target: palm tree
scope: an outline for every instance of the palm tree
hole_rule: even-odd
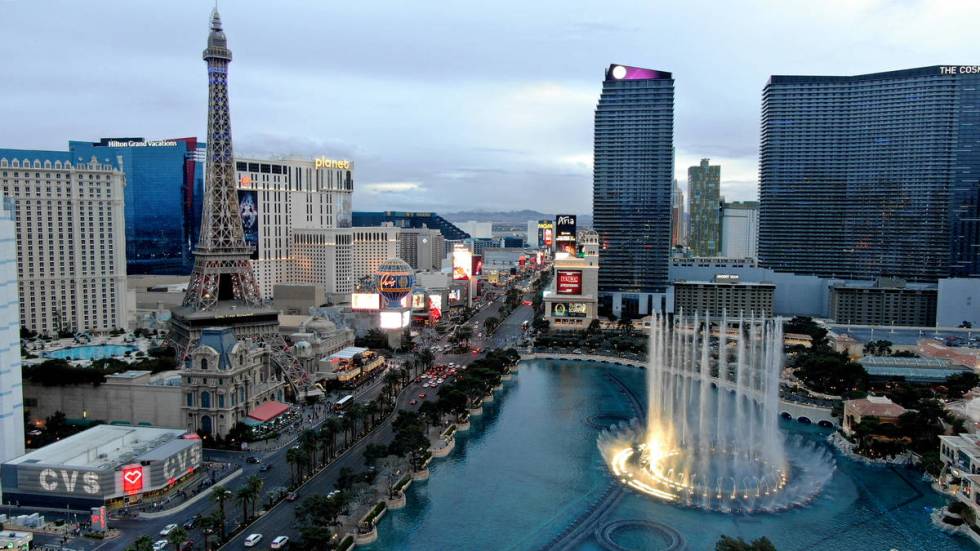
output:
[[[349,447],[349,441],[348,436],[354,426],[354,421],[351,415],[346,415],[342,421],[342,428],[344,432],[344,448]]]
[[[244,525],[248,520],[248,505],[252,495],[250,488],[246,485],[242,485],[235,493],[236,500],[242,505],[243,518],[241,524]]]
[[[310,460],[310,463],[315,469],[316,463],[317,439],[315,431],[311,429],[306,429],[301,434],[299,440],[300,447],[307,455]]]
[[[298,448],[290,448],[286,453],[285,459],[290,468],[290,472],[293,483],[295,485],[300,477],[296,476],[296,471],[299,469],[300,457],[302,453]]]
[[[367,404],[365,411],[368,417],[372,429],[375,425],[375,417],[380,413],[381,409],[379,405],[377,400],[373,400]]]
[[[186,541],[188,537],[187,531],[182,527],[178,526],[168,534],[167,539],[168,543],[172,544],[175,551],[179,551],[180,545]]]
[[[133,544],[126,548],[126,551],[153,551],[153,542],[150,536],[144,535],[138,538]]]
[[[326,422],[320,426],[316,433],[317,444],[321,452],[319,463],[325,466],[328,462],[328,454],[330,450],[330,445],[334,436],[328,433]]]
[[[359,434],[358,429],[358,423],[364,416],[364,406],[361,404],[354,404],[350,409],[347,416],[350,417],[352,421],[352,435],[354,440],[356,441]]]
[[[212,488],[211,495],[213,501],[216,502],[219,508],[220,518],[220,527],[219,531],[222,542],[225,540],[225,529],[226,521],[225,502],[232,497],[232,492],[223,486],[219,485]]]
[[[260,476],[253,475],[247,480],[246,484],[251,494],[252,514],[253,518],[255,515],[255,507],[261,493],[264,482]]]
[[[336,418],[330,418],[325,421],[321,428],[321,431],[325,431],[329,436],[330,457],[332,458],[336,452],[336,435],[341,431],[341,424]]]

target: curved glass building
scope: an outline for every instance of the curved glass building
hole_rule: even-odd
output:
[[[759,259],[761,264],[778,271],[851,279],[869,279],[888,275],[914,281],[933,281],[947,276],[980,277],[980,66],[935,66],[854,76],[772,76],[763,91],[761,132]]]

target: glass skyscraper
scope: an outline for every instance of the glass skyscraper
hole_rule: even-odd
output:
[[[854,76],[772,76],[763,91],[761,131],[759,261],[765,266],[780,271],[853,279],[893,276],[915,281],[930,281],[949,276],[980,276],[980,75],[976,66],[936,66]]]
[[[97,142],[69,141],[69,149],[73,158],[87,160],[93,156],[99,159],[115,159],[120,155],[126,176],[125,199],[125,215],[127,274],[188,275],[193,267],[192,248],[197,242],[201,218],[203,186],[204,144],[194,137],[155,141],[138,138],[104,138]]]
[[[668,267],[671,242],[671,207],[673,179],[673,128],[674,80],[669,72],[611,64],[606,70],[601,97],[595,112],[594,149],[593,225],[600,238],[599,299],[602,313],[631,318],[662,309],[668,281]]]

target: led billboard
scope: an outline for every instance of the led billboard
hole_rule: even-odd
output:
[[[259,258],[259,214],[257,192],[253,190],[238,190],[239,207],[245,242],[249,246],[253,247],[251,257],[253,260]]]
[[[552,317],[559,317],[582,318],[587,317],[587,305],[584,303],[554,303],[552,307]]]
[[[462,248],[457,248],[453,250],[453,280],[467,280],[472,274],[473,263],[471,250]]]
[[[479,276],[483,274],[483,259],[482,255],[472,255],[471,274],[474,276]]]
[[[408,310],[403,312],[397,311],[380,311],[380,327],[383,329],[400,329],[406,327],[410,322],[411,318],[411,314]]]
[[[429,310],[430,320],[435,321],[439,320],[442,316],[442,297],[438,294],[428,294],[429,302]]]
[[[351,296],[352,310],[362,310],[373,311],[380,310],[380,294],[376,293],[353,293]]]
[[[554,223],[550,220],[540,220],[537,225],[538,229],[538,241],[539,247],[552,247],[554,242]]]
[[[556,251],[568,253],[573,256],[576,254],[576,238],[577,224],[575,215],[557,215],[555,223],[555,243]]]
[[[557,294],[572,295],[581,295],[582,291],[582,274],[581,270],[556,270],[556,277],[557,280],[556,289]]]

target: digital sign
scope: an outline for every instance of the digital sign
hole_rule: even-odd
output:
[[[245,241],[247,245],[253,247],[251,257],[254,260],[259,258],[259,214],[257,192],[253,190],[238,190],[239,207]]]
[[[587,317],[587,305],[584,303],[554,303],[552,307],[552,317],[559,317],[582,318]]]
[[[383,329],[400,329],[409,325],[411,318],[411,313],[408,311],[401,312],[397,311],[382,311],[380,314],[380,327]]]
[[[441,295],[435,294],[428,295],[429,301],[429,312],[430,320],[435,321],[439,320],[442,316],[442,299]]]
[[[577,221],[575,215],[557,215],[555,225],[555,243],[556,251],[560,252],[564,252],[574,256],[576,253],[576,241]]]
[[[521,255],[520,257],[519,255],[518,262],[519,268],[524,269],[526,264],[527,258],[525,255]]]
[[[412,296],[412,310],[424,310],[426,306],[426,296],[424,292],[415,292]]]
[[[570,295],[580,295],[582,292],[582,272],[579,270],[557,270],[556,277],[557,278],[556,289],[557,294]]]
[[[468,280],[472,274],[473,263],[472,258],[472,253],[468,249],[462,248],[455,248],[452,253],[453,259],[453,280]]]
[[[483,274],[483,259],[482,255],[472,255],[471,274],[474,276],[478,276]]]
[[[121,470],[123,493],[126,495],[132,495],[140,493],[143,489],[144,481],[143,468],[140,464],[125,465]]]
[[[552,247],[554,242],[554,223],[550,220],[540,220],[537,225],[538,231],[538,238],[537,242],[539,247]]]
[[[671,73],[667,72],[644,68],[621,65],[612,65],[607,69],[606,80],[653,80],[668,79],[672,78]]]
[[[373,311],[380,310],[380,295],[377,293],[355,293],[351,295],[352,310],[366,310]]]
[[[460,288],[455,288],[450,290],[448,295],[450,306],[461,302],[462,298],[462,293]]]

